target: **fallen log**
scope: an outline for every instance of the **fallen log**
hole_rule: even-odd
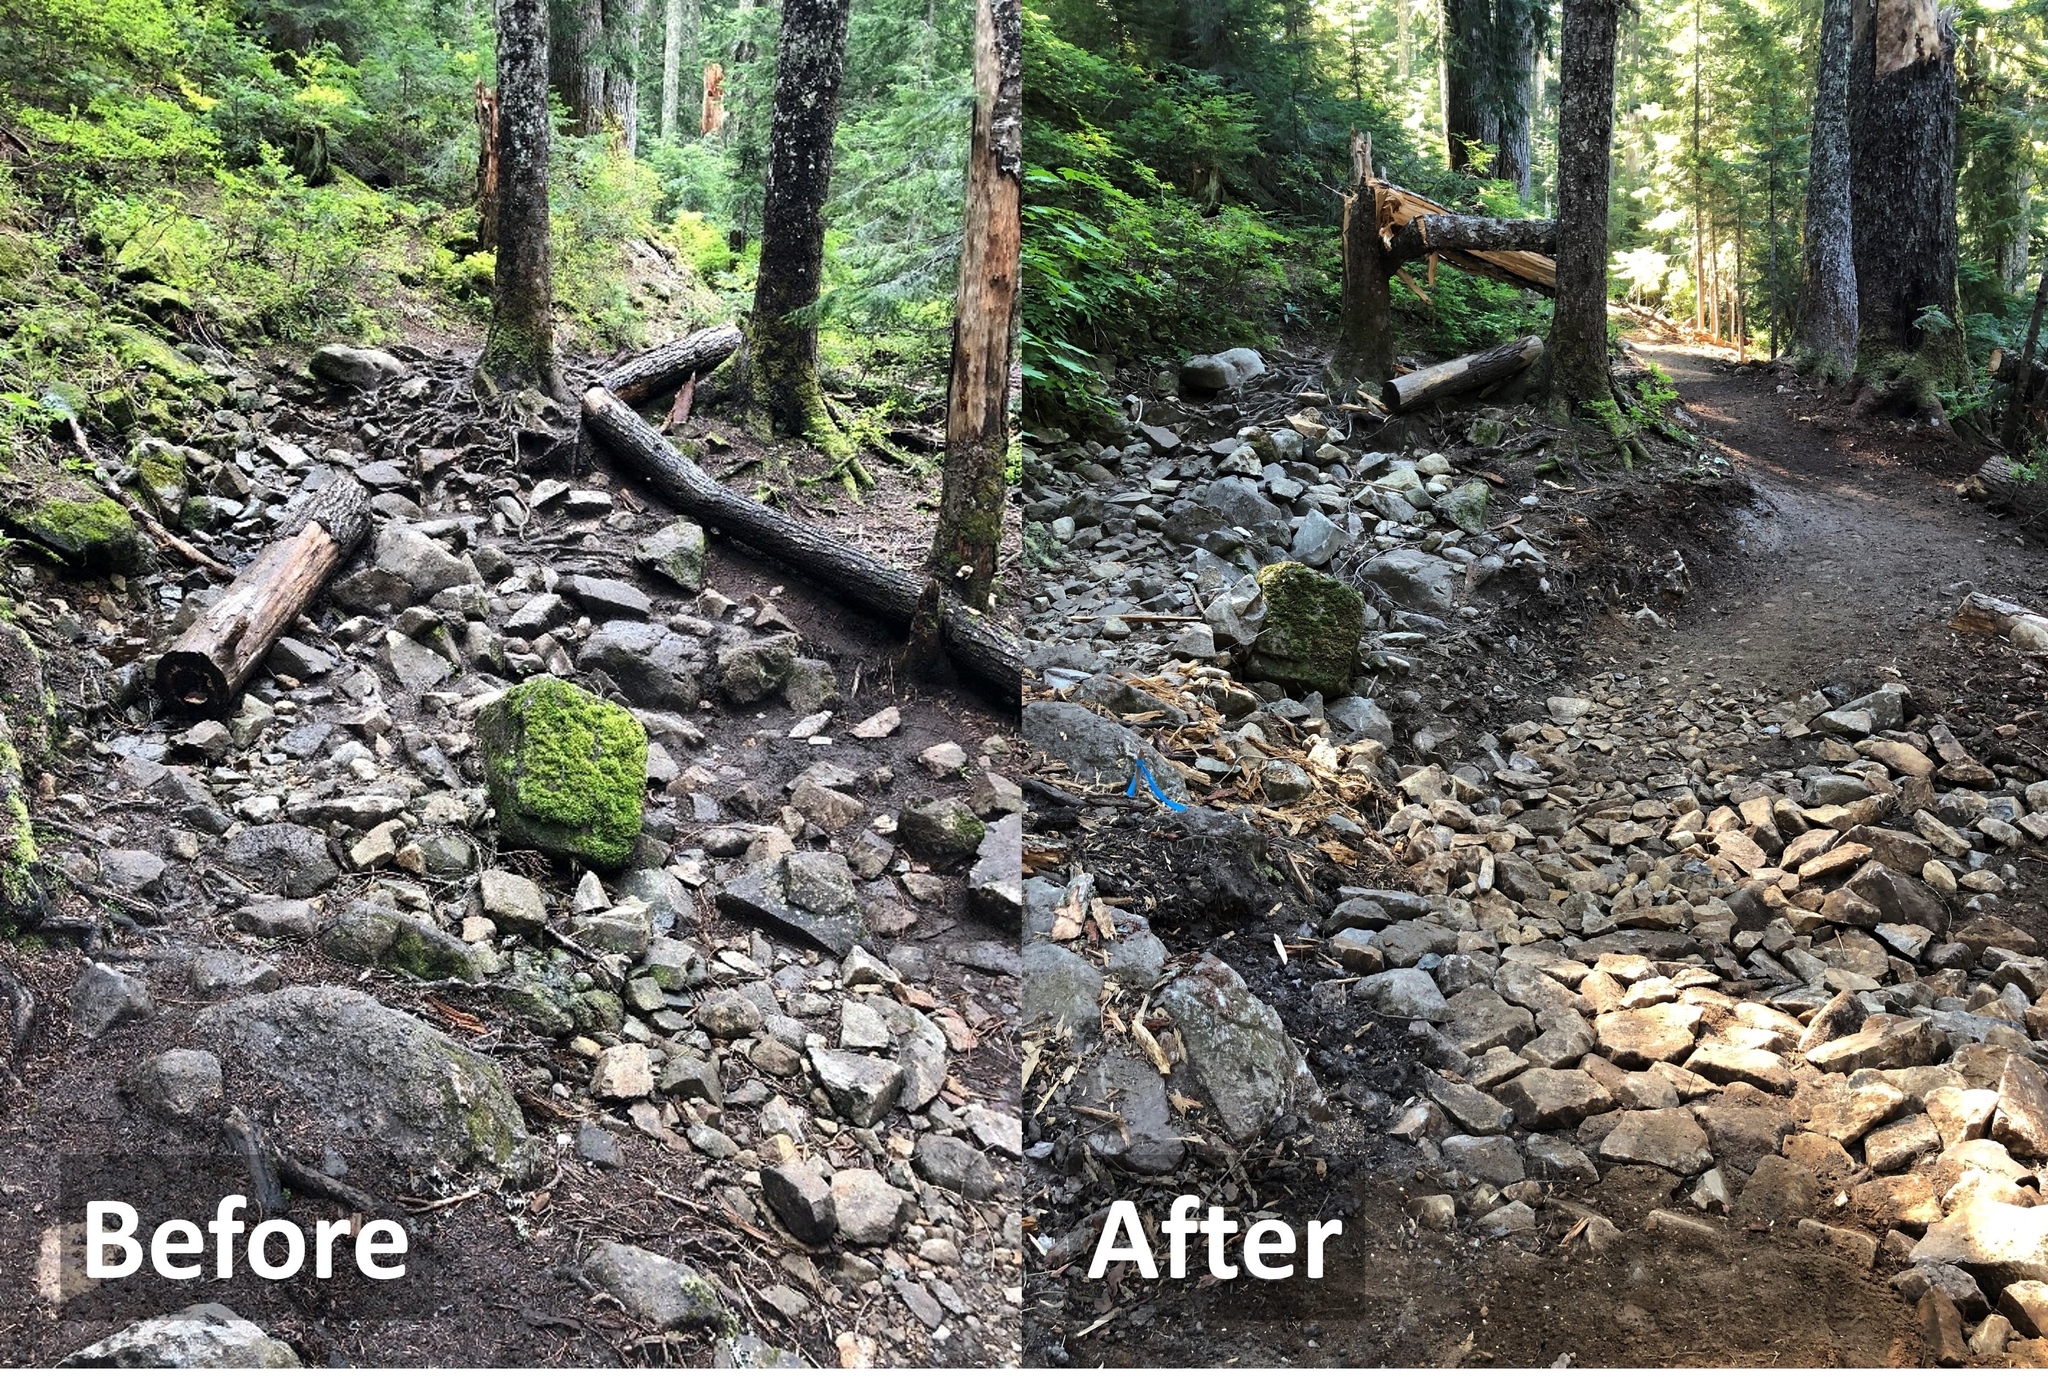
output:
[[[221,598],[195,621],[159,659],[156,676],[157,691],[169,706],[191,716],[222,717],[233,709],[233,698],[268,654],[275,641],[303,611],[369,530],[372,518],[366,493],[352,477],[338,474],[319,490],[302,494],[280,526],[281,537],[269,544],[234,580]]]
[[[1499,219],[1440,213],[1420,215],[1400,226],[1393,234],[1388,249],[1389,257],[1398,262],[1406,262],[1449,251],[1528,251],[1551,256],[1555,252],[1557,236],[1555,220]]]
[[[928,586],[924,577],[883,564],[852,546],[722,486],[670,445],[625,402],[600,386],[586,393],[581,404],[586,424],[600,442],[675,505],[748,546],[818,580],[839,597],[907,629]],[[1021,697],[1023,681],[1022,647],[978,613],[954,598],[944,597],[941,606],[941,643],[958,667],[1013,700]]]
[[[2017,648],[2030,652],[2048,652],[2048,618],[2018,603],[1976,592],[1966,595],[1949,626],[1961,632],[1993,634],[2005,637]]]
[[[1440,399],[1475,390],[1514,374],[1539,360],[1545,346],[1542,338],[1533,335],[1385,381],[1381,397],[1393,412],[1412,411]]]
[[[639,404],[685,385],[689,381],[707,374],[740,348],[743,338],[738,326],[727,324],[701,330],[630,361],[604,377],[602,387],[629,404]]]

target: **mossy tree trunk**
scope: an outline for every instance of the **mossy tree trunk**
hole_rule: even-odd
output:
[[[1561,88],[1556,233],[1557,292],[1549,348],[1544,357],[1552,405],[1568,413],[1613,399],[1607,336],[1608,210],[1617,16],[1617,0],[1565,0],[1560,59]]]
[[[1010,382],[1021,309],[1018,288],[1021,235],[1021,0],[976,0],[974,42],[976,100],[951,362],[944,475],[931,567],[934,577],[973,608],[989,608],[1004,513]]]
[[[499,188],[498,247],[491,322],[477,371],[481,384],[499,389],[535,388],[555,398],[565,397],[553,332],[548,168],[551,134],[548,100],[549,40],[546,0],[498,0],[498,40],[497,44]]]
[[[1806,201],[1803,310],[1799,339],[1803,367],[1832,383],[1847,380],[1853,372],[1858,331],[1858,310],[1853,252],[1848,99],[1852,0],[1823,0]]]
[[[1849,92],[1852,170],[1852,232],[1858,305],[1857,375],[1878,382],[1897,382],[1917,408],[1936,407],[1935,391],[1961,382],[1967,368],[1958,319],[1956,275],[1958,264],[1955,172],[1958,106],[1952,29],[1932,0],[1854,0]]]
[[[851,445],[827,415],[817,368],[818,331],[814,314],[821,288],[826,199],[833,166],[833,144],[844,67],[849,0],[785,0],[777,54],[777,71],[772,110],[756,296],[748,329],[751,390],[778,434],[808,438],[836,455],[850,455]]]

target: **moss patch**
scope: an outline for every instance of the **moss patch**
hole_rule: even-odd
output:
[[[0,715],[0,932],[35,918],[40,892],[32,873],[39,856],[24,789],[21,759],[16,751],[7,720]]]
[[[1298,563],[1286,562],[1265,567],[1257,577],[1268,611],[1246,668],[1253,676],[1267,678],[1293,688],[1307,688],[1338,696],[1346,692],[1356,667],[1359,643],[1364,627],[1364,601],[1358,590]]]
[[[527,681],[484,709],[478,720],[478,738],[503,841],[582,858],[602,868],[619,868],[629,860],[640,829],[648,745],[644,730],[628,711],[603,701],[558,678],[542,677]]]
[[[148,553],[128,512],[116,501],[105,498],[59,498],[48,498],[0,515],[6,526],[20,536],[40,546],[64,564],[90,574],[108,573],[138,574],[147,568]]]

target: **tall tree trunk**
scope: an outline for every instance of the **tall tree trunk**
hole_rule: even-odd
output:
[[[1514,186],[1518,195],[1526,202],[1530,192],[1531,166],[1531,130],[1533,113],[1536,36],[1536,0],[1503,0],[1496,17],[1498,97],[1498,148],[1492,175]]]
[[[1411,23],[1410,0],[1392,0],[1394,8],[1397,34],[1397,72],[1399,80],[1405,93],[1411,80],[1413,65],[1413,41]]]
[[[665,10],[661,99],[658,130],[660,139],[670,142],[676,138],[681,98],[682,53],[684,38],[684,0],[666,0]]]
[[[833,164],[833,144],[844,65],[849,0],[785,0],[778,46],[756,294],[749,330],[752,388],[778,434],[808,437],[840,456],[852,449],[826,413],[817,370],[817,326],[812,315],[821,289],[825,206]]]
[[[569,112],[569,131],[580,136],[602,131],[605,105],[604,24],[602,0],[553,0],[550,9],[552,35],[548,68],[551,84]]]
[[[1564,0],[1561,44],[1557,240],[1557,292],[1547,362],[1552,403],[1567,412],[1613,397],[1607,342],[1607,279],[1608,209],[1618,0]]]
[[[616,131],[618,146],[629,156],[637,150],[638,96],[647,0],[603,0],[604,46],[603,56],[605,122]]]
[[[1488,0],[1441,0],[1444,112],[1447,159],[1452,170],[1465,169],[1470,162],[1469,146],[1475,142],[1492,148],[1499,140],[1498,102],[1492,79],[1494,48],[1493,18]]]
[[[1849,69],[1852,43],[1851,0],[1823,0],[1805,213],[1803,316],[1800,326],[1801,367],[1830,382],[1843,382],[1853,374],[1858,330],[1856,274],[1852,248],[1851,168],[1848,117]]]
[[[498,0],[497,76],[498,92],[499,239],[491,321],[477,371],[480,387],[504,389],[534,387],[556,398],[566,398],[553,336],[548,166],[551,137],[548,101],[549,42],[547,0]]]
[[[2008,294],[2016,295],[2023,292],[2030,251],[2033,171],[2023,164],[2010,172],[2007,192],[1998,201],[1999,220],[1990,252],[2001,285]]]
[[[481,249],[490,250],[498,246],[499,194],[501,173],[498,149],[499,112],[497,94],[479,80],[476,85],[476,116],[478,125],[479,149],[477,197],[478,217],[477,243]]]
[[[1956,141],[1958,104],[1952,31],[1932,0],[1855,0],[1849,98],[1852,170],[1852,238],[1858,299],[1858,375],[1879,382],[1899,381],[1916,408],[1936,407],[1935,390],[1960,382],[1967,368],[1957,321]],[[1951,325],[1916,326],[1929,307],[1937,309]]]
[[[936,580],[977,610],[989,607],[1004,513],[1011,369],[1019,323],[1018,281],[1021,239],[1021,0],[976,0],[974,39],[975,107],[948,398],[945,469],[931,567]]]

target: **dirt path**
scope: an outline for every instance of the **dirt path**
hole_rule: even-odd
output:
[[[1952,481],[1915,462],[1913,445],[1890,450],[1864,433],[1828,427],[1825,402],[1797,385],[1781,394],[1777,375],[1734,371],[1719,353],[1684,346],[1638,345],[1638,351],[1666,370],[1706,436],[1742,467],[1758,496],[1745,518],[1744,562],[1718,572],[1706,600],[1680,613],[1674,629],[1649,641],[1655,654],[1702,673],[1749,675],[1768,683],[1812,685],[1845,659],[1895,665],[1949,649],[1944,623],[1957,604],[1957,582],[2030,601],[2048,582],[2048,564],[2009,525],[1952,492]]]

